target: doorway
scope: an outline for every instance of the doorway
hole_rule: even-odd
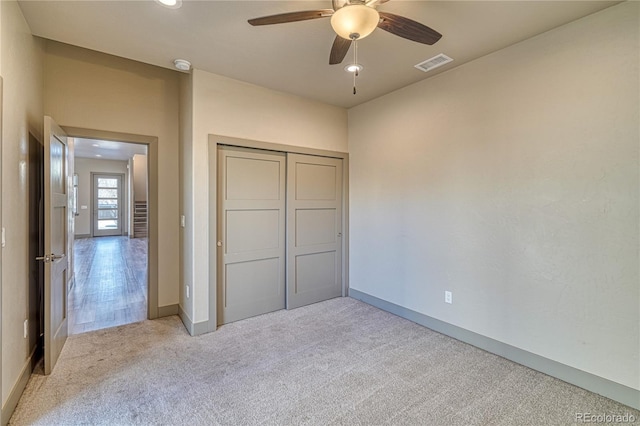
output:
[[[92,209],[93,215],[92,226],[92,237],[123,235],[123,187],[124,175],[120,174],[108,174],[91,172],[93,192],[92,199]]]
[[[44,252],[44,145],[30,132],[29,137],[28,168],[29,172],[29,187],[28,191],[29,207],[29,258],[29,317],[28,324],[29,348],[35,348],[33,359],[39,359],[43,356],[44,338],[44,264],[35,259]]]
[[[148,283],[149,243],[146,232],[142,235],[134,233],[134,214],[146,227],[148,214],[145,208],[142,217],[134,206],[141,204],[146,205],[148,198],[147,145],[108,140],[74,137],[74,177],[75,209],[73,255],[73,271],[74,277],[69,293],[69,334],[76,334],[141,321],[149,317],[148,308]]]

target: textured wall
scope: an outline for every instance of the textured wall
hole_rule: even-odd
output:
[[[569,24],[355,108],[349,111],[351,242],[350,286],[363,292],[636,389],[640,389],[639,268],[639,84],[638,3],[628,2]],[[444,304],[444,290],[453,291],[453,304]]]
[[[148,201],[147,192],[147,185],[148,187],[147,178],[148,174],[147,165],[147,155],[135,154],[133,158],[133,189],[135,197],[135,201]]]
[[[28,227],[28,166],[29,134],[41,141],[43,128],[42,91],[43,46],[41,41],[33,38],[16,1],[0,1],[2,13],[1,38],[2,76],[4,81],[2,143],[2,224],[6,229],[6,247],[2,249],[2,399],[4,405],[20,374],[28,365],[28,358],[30,353],[29,340],[23,337],[23,320],[37,321],[35,317],[29,318],[29,287],[29,262],[27,258],[29,238]]]
[[[158,137],[158,224],[160,232],[158,238],[158,298],[159,306],[178,304],[178,238],[179,167],[178,158],[179,136],[178,129],[179,81],[177,72],[64,44],[48,41],[45,66],[45,113],[53,117],[59,125]]]

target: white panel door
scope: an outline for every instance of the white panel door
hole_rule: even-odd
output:
[[[286,155],[277,153],[220,146],[218,150],[218,267],[218,281],[217,292],[218,302],[218,324],[223,324],[285,308],[285,199]]]
[[[336,297],[342,296],[342,159],[295,154],[288,154],[287,161],[287,310]]]
[[[44,366],[45,374],[50,374],[54,367],[65,343],[68,333],[67,304],[67,285],[68,269],[67,242],[69,217],[68,176],[68,144],[66,135],[49,116],[45,118],[44,152],[44,173],[45,177],[44,200],[45,226],[44,256],[37,258],[45,262],[44,305],[45,322],[44,327]]]

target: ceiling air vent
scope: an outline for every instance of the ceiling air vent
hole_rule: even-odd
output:
[[[427,72],[452,61],[453,59],[442,53],[435,56],[414,66],[418,69],[422,71]]]

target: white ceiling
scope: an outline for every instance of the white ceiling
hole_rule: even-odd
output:
[[[146,154],[147,150],[146,145],[120,142],[99,140],[80,138],[74,138],[74,157],[79,158],[88,158],[106,160],[121,160],[125,161],[131,158],[136,154]]]
[[[358,95],[352,95],[352,75],[343,69],[352,56],[350,50],[343,65],[328,66],[329,51],[335,35],[330,26],[329,18],[252,28],[246,21],[251,18],[291,11],[331,8],[331,1],[302,0],[294,1],[211,1],[184,0],[180,9],[168,9],[151,0],[108,1],[22,0],[19,4],[34,35],[172,69],[174,58],[190,60],[195,68],[346,108],[353,106],[460,65],[469,61],[618,3],[611,1],[411,1],[393,0],[379,6],[379,10],[405,16],[429,26],[443,34],[443,38],[432,47],[397,37],[379,29],[359,43],[359,62],[365,66],[358,80]],[[414,68],[416,64],[439,53],[455,58],[453,62],[426,74]]]

